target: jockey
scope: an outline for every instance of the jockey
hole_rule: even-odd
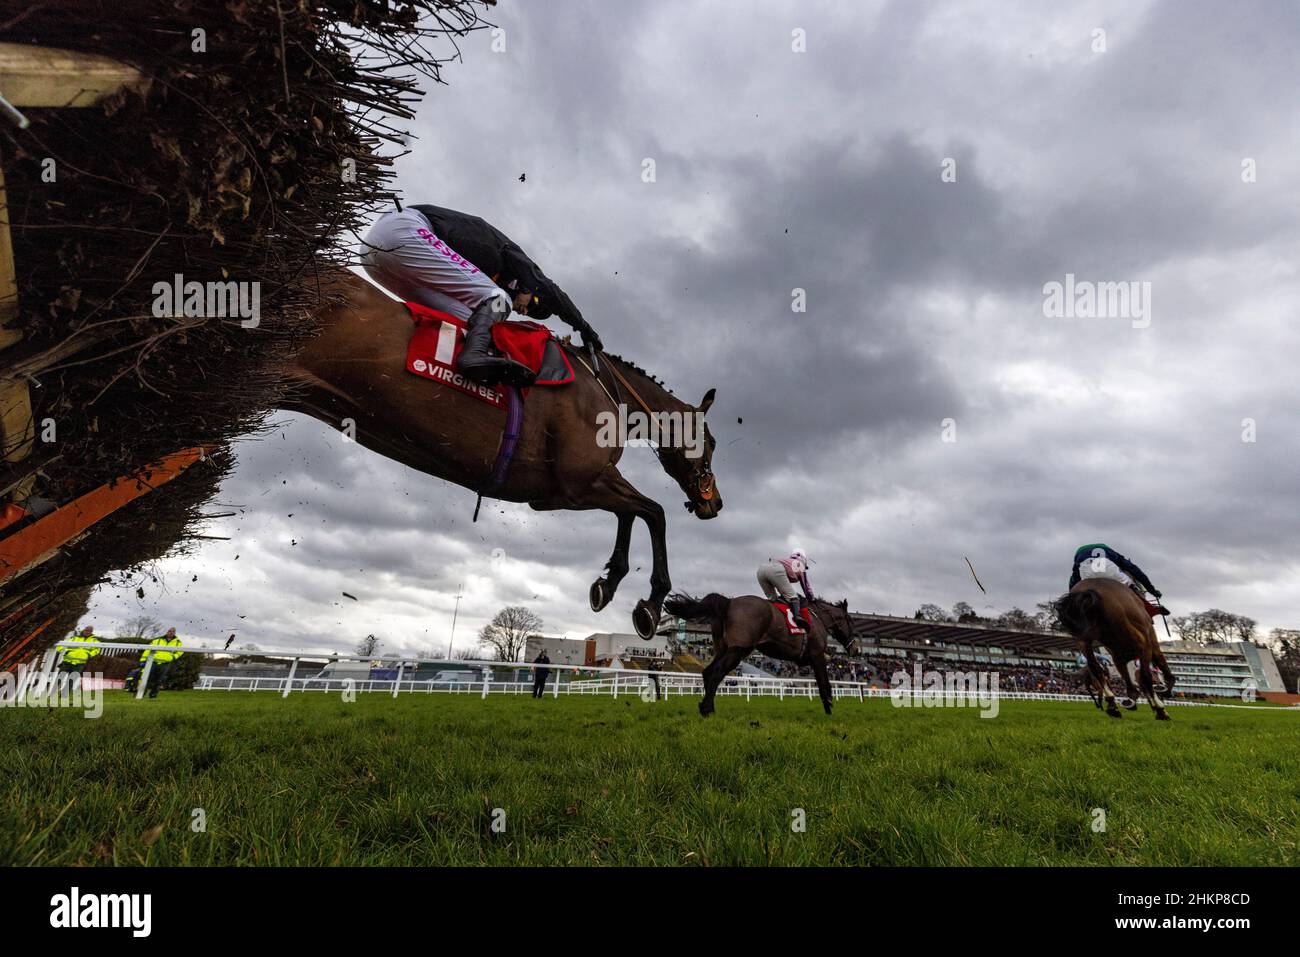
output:
[[[1068,587],[1073,588],[1081,579],[1106,578],[1118,581],[1134,590],[1150,608],[1155,608],[1154,614],[1168,614],[1168,610],[1161,605],[1148,602],[1144,592],[1150,592],[1157,600],[1161,598],[1161,592],[1155,588],[1144,572],[1133,562],[1105,544],[1095,543],[1082,546],[1075,551],[1072,573]]]
[[[418,205],[382,215],[363,240],[367,248],[360,261],[370,278],[393,294],[468,321],[458,369],[469,378],[484,382],[527,383],[533,377],[526,367],[512,359],[492,353],[491,325],[508,317],[511,309],[540,320],[555,315],[582,335],[584,344],[600,351],[601,341],[572,302],[511,239],[480,217],[430,205]]]
[[[768,600],[783,600],[788,603],[796,634],[803,632],[803,620],[800,613],[801,599],[792,584],[799,584],[808,602],[814,601],[814,597],[807,576],[807,567],[810,562],[803,550],[796,549],[787,557],[775,560],[769,560],[757,569],[757,579]]]

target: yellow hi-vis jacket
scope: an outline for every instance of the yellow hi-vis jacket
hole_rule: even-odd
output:
[[[182,656],[182,651],[145,650],[141,654],[140,663],[146,662],[152,656],[158,664],[169,663]],[[164,647],[181,646],[183,641],[178,637],[169,639],[165,636],[159,636],[148,642],[152,646],[160,646]]]
[[[102,650],[98,647],[99,639],[93,635],[85,637],[75,634],[66,639],[84,646],[77,648],[65,648],[63,659],[64,663],[75,665],[85,665],[90,658],[99,655]]]

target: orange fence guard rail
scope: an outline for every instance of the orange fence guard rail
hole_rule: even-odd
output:
[[[0,581],[22,573],[53,556],[57,550],[118,509],[175,478],[196,462],[204,459],[207,450],[203,447],[191,447],[171,454],[131,475],[120,478],[83,495],[27,526],[0,540]]]

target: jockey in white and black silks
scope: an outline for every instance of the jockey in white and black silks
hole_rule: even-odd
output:
[[[1168,614],[1168,610],[1161,605],[1146,601],[1147,591],[1158,601],[1162,596],[1160,591],[1156,589],[1142,569],[1129,559],[1103,543],[1094,543],[1079,547],[1074,556],[1072,572],[1068,587],[1073,588],[1081,579],[1106,578],[1117,581],[1133,589],[1158,614]]]
[[[413,301],[468,321],[458,368],[467,377],[486,382],[522,383],[531,380],[531,373],[521,364],[492,352],[490,327],[513,311],[541,320],[555,315],[583,336],[583,343],[599,350],[602,343],[570,299],[511,239],[482,218],[432,205],[418,205],[382,215],[365,237],[362,264],[370,278],[405,301]]]
[[[799,584],[808,603],[815,599],[808,580],[807,568],[810,563],[805,553],[797,548],[787,557],[768,561],[757,569],[757,579],[766,597],[770,600],[782,600],[789,604],[792,619],[797,631],[803,631],[803,620],[800,614],[801,598],[793,586]]]

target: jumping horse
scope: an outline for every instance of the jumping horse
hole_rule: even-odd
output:
[[[703,672],[704,696],[699,705],[700,714],[706,718],[713,713],[715,693],[724,678],[752,652],[758,650],[770,657],[812,667],[825,713],[832,714],[833,697],[826,664],[828,633],[851,652],[855,639],[846,600],[836,603],[819,600],[811,601],[812,625],[803,636],[791,634],[786,623],[786,615],[768,599],[756,596],[727,597],[713,592],[700,600],[679,592],[671,596],[664,606],[668,613],[687,620],[710,622],[715,654]]]
[[[1078,639],[1092,682],[1089,692],[1098,691],[1101,700],[1093,696],[1099,708],[1104,699],[1106,714],[1118,718],[1121,714],[1104,669],[1095,656],[1094,645],[1099,643],[1108,649],[1131,699],[1137,701],[1138,692],[1130,672],[1130,665],[1136,662],[1138,684],[1159,720],[1171,720],[1151,677],[1153,666],[1159,669],[1163,677],[1165,694],[1171,694],[1175,679],[1162,651],[1149,613],[1141,598],[1121,582],[1099,578],[1082,580],[1055,603],[1058,618],[1069,633]]]
[[[456,388],[406,373],[406,354],[414,326],[406,306],[350,272],[329,280],[330,303],[317,313],[320,333],[304,345],[283,371],[287,387],[282,409],[302,412],[336,428],[350,427],[358,444],[426,474],[481,492],[490,483],[507,413]],[[667,558],[665,510],[640,492],[618,471],[623,445],[597,442],[600,412],[617,412],[618,403],[632,401],[647,414],[674,413],[703,417],[715,399],[711,388],[697,407],[681,401],[648,374],[616,356],[601,353],[595,370],[575,348],[566,345],[578,373],[572,383],[558,388],[535,388],[529,393],[518,442],[502,482],[494,485],[489,497],[528,504],[535,510],[604,510],[617,517],[616,543],[603,575],[592,584],[589,598],[594,611],[608,606],[627,571],[630,536],[635,519],[641,518],[649,528],[653,559],[650,596],[637,602],[632,618],[638,635],[648,639],[657,628],[663,598],[672,590]],[[705,425],[703,439],[693,458],[688,449],[661,443],[656,450],[661,465],[687,496],[686,507],[700,519],[713,519],[723,506],[710,465],[715,441]]]

